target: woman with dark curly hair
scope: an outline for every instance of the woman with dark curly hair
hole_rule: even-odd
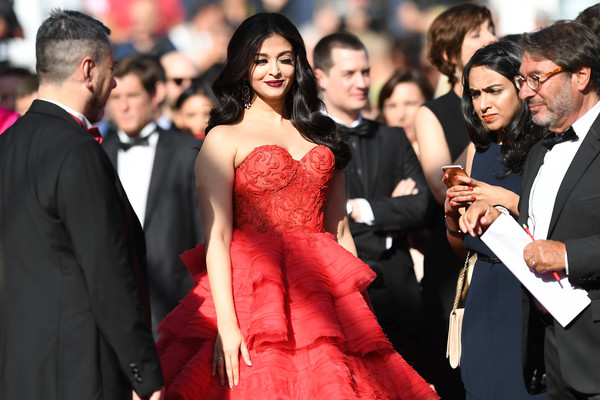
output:
[[[527,393],[521,371],[521,339],[522,325],[521,286],[519,281],[481,240],[462,233],[458,228],[459,210],[475,200],[484,200],[492,204],[502,204],[513,214],[517,215],[523,163],[527,152],[543,135],[543,129],[534,124],[527,103],[520,99],[512,77],[518,75],[522,54],[518,44],[508,41],[500,41],[477,51],[464,69],[462,105],[463,114],[472,143],[468,148],[466,170],[471,177],[456,176],[459,183],[448,189],[445,207],[448,239],[458,254],[464,257],[468,249],[477,255],[466,300],[462,331],[461,376],[469,399],[542,399],[545,395],[532,396]],[[452,177],[445,175],[444,182],[448,183]]]
[[[359,260],[349,231],[345,208],[346,199],[343,168],[348,160],[348,149],[336,135],[334,122],[322,113],[315,77],[308,63],[301,36],[291,22],[281,15],[260,13],[248,18],[235,32],[228,47],[227,60],[212,88],[219,102],[212,111],[206,137],[196,163],[196,180],[206,242],[181,256],[197,284],[181,303],[160,325],[158,346],[166,384],[165,399],[437,399],[435,392],[394,350],[382,331],[362,294],[375,275],[368,266]]]

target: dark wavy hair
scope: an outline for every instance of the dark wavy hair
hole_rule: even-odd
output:
[[[286,102],[287,111],[292,124],[308,141],[329,147],[335,156],[337,169],[343,169],[350,158],[349,148],[336,134],[336,126],[332,119],[322,113],[323,104],[319,97],[318,87],[314,73],[307,59],[305,46],[300,34],[294,25],[283,15],[275,13],[258,13],[246,19],[233,34],[227,49],[227,58],[221,71],[211,86],[218,101],[217,105],[212,109],[206,132],[218,125],[232,124],[240,120],[244,111],[240,87],[248,80],[252,64],[263,41],[274,35],[279,35],[291,44],[295,58],[295,79],[287,95]]]
[[[498,73],[510,81],[515,91],[515,96],[518,96],[518,91],[513,82],[513,77],[519,74],[522,52],[518,44],[504,40],[486,46],[475,53],[465,67],[462,78],[464,87],[462,98],[462,110],[468,133],[471,140],[475,145],[478,151],[482,151],[488,148],[492,142],[498,142],[498,132],[486,130],[475,110],[469,87],[469,75],[472,68],[480,66],[484,66]],[[521,173],[525,156],[529,150],[543,135],[544,129],[534,124],[527,103],[522,101],[519,109],[507,126],[502,130],[503,138],[501,149],[504,164],[508,169],[505,178],[512,172]]]

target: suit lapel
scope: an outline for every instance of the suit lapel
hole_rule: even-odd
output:
[[[364,162],[364,184],[367,195],[370,195],[374,193],[374,187],[378,179],[378,174],[380,170],[380,163],[383,155],[379,153],[381,136],[376,132],[377,128],[377,124],[371,121],[368,121],[369,125],[369,132],[362,144],[362,154]]]
[[[110,160],[115,170],[118,170],[118,159],[119,139],[116,131],[112,127],[104,138],[102,145]]]
[[[152,170],[146,206],[144,225],[145,229],[149,226],[154,210],[157,204],[161,189],[165,180],[168,171],[169,159],[173,143],[169,134],[161,129],[157,127],[159,138],[157,144]]]
[[[538,143],[530,151],[527,162],[526,162],[521,191],[519,210],[520,217],[519,219],[521,223],[527,223],[530,194],[534,182],[540,168],[543,163],[543,160],[547,151],[545,147]]]
[[[550,237],[565,204],[574,188],[589,166],[600,153],[600,117],[598,117],[590,129],[580,147],[574,157],[566,173],[558,191],[553,210],[548,232],[548,237]]]

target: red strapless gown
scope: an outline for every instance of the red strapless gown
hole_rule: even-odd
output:
[[[375,276],[369,267],[339,245],[333,236],[323,229],[323,209],[334,170],[334,156],[326,146],[316,146],[300,160],[296,160],[283,148],[272,144],[255,148],[236,171],[234,190],[235,227],[231,247],[233,294],[239,325],[248,345],[253,366],[240,362],[240,383],[232,389],[220,385],[217,377],[211,377],[211,362],[217,329],[215,311],[204,263],[204,246],[200,245],[180,256],[197,284],[175,309],[171,312],[159,327],[160,339],[157,344],[165,377],[167,399],[295,399],[299,400],[398,399],[435,399],[439,398],[424,380],[393,350],[361,294]]]

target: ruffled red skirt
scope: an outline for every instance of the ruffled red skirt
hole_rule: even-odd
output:
[[[231,247],[232,279],[234,300],[239,324],[248,346],[253,366],[249,367],[240,361],[240,383],[232,389],[220,385],[218,377],[211,377],[213,349],[217,332],[216,315],[206,272],[204,245],[200,245],[180,256],[197,284],[175,309],[170,313],[159,327],[160,339],[157,345],[166,382],[166,399],[296,399],[300,400],[329,399],[439,399],[426,382],[393,350],[361,294],[375,277],[370,268],[340,246],[330,234],[287,234],[283,237],[235,230]]]

